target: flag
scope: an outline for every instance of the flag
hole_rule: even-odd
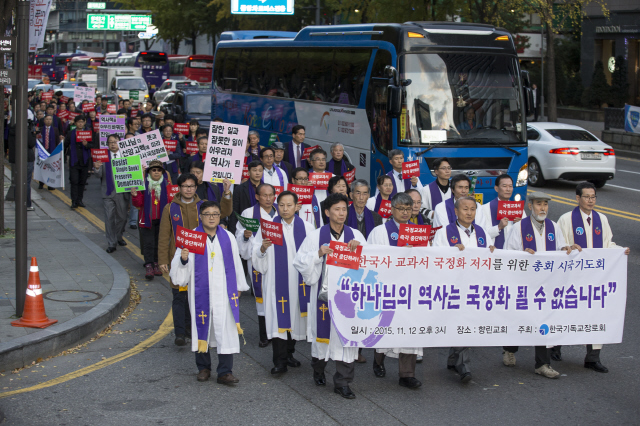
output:
[[[34,168],[34,179],[45,184],[50,187],[60,188],[64,189],[64,143],[59,143],[50,156],[38,140],[37,145],[37,149],[38,153]]]

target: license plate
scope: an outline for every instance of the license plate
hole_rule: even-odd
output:
[[[601,158],[601,153],[581,153],[581,159],[584,160],[600,160]]]

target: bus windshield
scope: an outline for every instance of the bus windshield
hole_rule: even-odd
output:
[[[431,54],[405,54],[400,59],[400,73],[402,79],[412,81],[404,88],[402,122],[398,127],[400,145],[412,146],[436,143],[445,143],[469,145],[490,143],[526,144],[516,126],[521,121],[520,110],[521,103],[516,59],[512,56],[458,53],[437,53]]]

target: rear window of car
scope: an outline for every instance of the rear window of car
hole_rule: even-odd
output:
[[[598,139],[587,131],[574,129],[546,129],[547,132],[557,139],[565,141],[598,141]]]

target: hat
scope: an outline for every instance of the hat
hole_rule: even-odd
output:
[[[551,197],[545,193],[538,191],[528,194],[528,201],[539,200],[550,201]]]
[[[281,142],[274,142],[273,144],[272,142],[271,148],[273,148],[275,150],[285,150],[285,147],[283,143]]]
[[[153,160],[149,163],[148,170],[155,168],[165,169],[164,168],[161,161],[157,160]]]

